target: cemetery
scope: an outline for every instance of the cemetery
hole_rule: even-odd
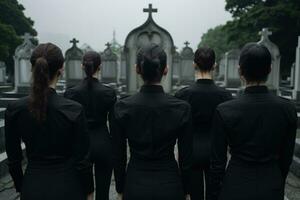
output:
[[[171,34],[165,29],[157,24],[154,19],[153,15],[159,11],[153,7],[151,3],[150,6],[142,11],[148,15],[146,22],[129,32],[124,43],[120,45],[112,44],[108,42],[101,52],[102,63],[99,78],[102,82],[116,90],[119,98],[120,97],[136,93],[142,85],[142,82],[136,73],[135,69],[136,55],[139,49],[144,46],[151,43],[155,43],[159,45],[164,49],[168,56],[169,73],[163,80],[163,87],[166,92],[173,94],[180,89],[193,83],[195,80],[193,61],[194,51],[197,49],[192,49],[188,41],[184,42],[184,49],[178,49],[175,45],[181,44],[177,41],[174,41]],[[2,192],[12,187],[8,177],[7,159],[4,144],[4,115],[6,107],[9,103],[27,95],[29,91],[31,82],[31,70],[30,57],[33,50],[36,46],[31,40],[35,38],[27,33],[23,37],[23,43],[15,49],[14,58],[14,80],[9,83],[6,71],[6,64],[0,60],[0,180],[4,179],[4,183],[0,181],[0,200]],[[300,118],[300,35],[297,48],[295,50],[296,57],[294,65],[291,66],[290,75],[287,80],[281,80],[280,71],[281,56],[280,51],[275,41],[271,41],[269,37],[273,33],[267,28],[263,28],[259,34],[261,37],[261,41],[248,41],[264,45],[268,48],[272,56],[272,71],[269,77],[267,84],[273,93],[282,97],[292,100],[297,105],[298,115]],[[214,76],[215,82],[220,86],[230,90],[235,97],[243,92],[243,83],[240,79],[238,69],[238,62],[240,53],[240,49],[233,49],[223,54],[218,64]],[[85,75],[81,66],[81,61],[84,53],[93,49],[88,45],[78,47],[79,38],[74,38],[70,43],[70,47],[65,53],[65,73],[59,82],[57,90],[58,94],[63,94],[65,89],[74,85],[83,79]],[[287,199],[294,200],[300,193],[300,176],[300,137],[296,141],[295,153],[289,176],[293,177],[288,184],[287,190],[290,196],[287,195]],[[7,199],[17,199],[11,190],[11,196]]]

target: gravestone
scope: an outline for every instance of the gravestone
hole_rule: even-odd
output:
[[[225,71],[225,57],[224,53],[221,57],[221,58],[218,65],[218,69],[217,78],[216,77],[217,81],[224,81]]]
[[[173,85],[179,86],[181,81],[181,58],[180,53],[176,51],[177,47],[175,47],[175,52],[173,57],[173,61],[172,68],[173,66],[172,77],[172,85],[175,86]]]
[[[293,91],[293,99],[298,100],[296,101],[300,101],[300,35],[298,38],[298,45],[296,50],[296,54],[295,71],[295,85]]]
[[[0,84],[5,84],[6,82],[6,66],[4,62],[0,61]]]
[[[295,66],[296,68],[295,63],[293,63],[291,67],[290,78],[290,86],[293,87],[294,87],[295,83]]]
[[[73,86],[77,83],[79,82],[85,77],[84,70],[82,70],[82,65],[81,67],[83,55],[83,51],[77,47],[77,43],[79,43],[79,41],[74,38],[74,39],[69,42],[72,43],[72,47],[66,51],[65,56],[65,74],[67,87],[69,87]]]
[[[117,70],[118,65],[117,60],[118,60],[118,56],[112,51],[110,42],[106,44],[107,48],[104,51],[101,56],[102,60],[101,69],[101,81],[105,83],[115,83],[119,82],[117,80],[118,73],[117,75],[118,68]]]
[[[140,87],[141,87],[143,83],[140,77],[136,74],[136,70],[135,66],[136,62],[136,57],[139,49],[148,44],[154,43],[162,47],[166,53],[168,58],[167,62],[169,67],[170,67],[169,72],[167,76],[163,78],[162,83],[163,87],[166,92],[171,92],[172,88],[172,68],[174,49],[174,43],[172,37],[169,32],[164,29],[158,25],[157,25],[152,16],[152,13],[156,13],[159,11],[153,8],[151,3],[149,4],[149,8],[142,10],[148,14],[148,18],[146,22],[142,25],[140,27],[136,28],[129,33],[125,41],[124,51],[126,62],[126,74],[127,90],[129,93],[133,93],[137,92]]]
[[[240,76],[239,75],[238,68],[239,64],[240,50],[236,49],[230,51],[225,54],[225,68],[224,79],[224,83],[225,87],[232,88],[237,88],[241,86]]]
[[[32,66],[30,62],[30,59],[33,51],[36,46],[35,46],[31,41],[31,39],[35,38],[28,33],[24,33],[26,34],[22,37],[24,40],[22,44],[16,48],[14,58],[14,63],[15,83],[15,88],[16,92],[21,93],[28,93],[29,91],[30,86],[31,82],[31,72]]]
[[[193,65],[194,58],[194,54],[193,49],[189,47],[190,42],[184,42],[185,46],[182,51],[181,54],[181,84],[183,85],[187,85],[191,84],[195,82],[195,69]]]
[[[279,49],[275,44],[270,41],[269,36],[273,34],[267,29],[269,28],[264,28],[259,34],[261,35],[261,40],[257,43],[260,44],[261,44],[268,48],[269,52],[270,51],[272,58],[272,69],[267,81],[267,85],[272,92],[277,93],[279,92],[280,74],[280,63],[281,57]]]
[[[124,51],[124,48],[122,48],[121,51],[120,60],[121,58],[120,65],[120,80],[121,84],[125,84],[126,80],[126,55]]]

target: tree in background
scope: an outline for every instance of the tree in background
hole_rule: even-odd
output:
[[[0,0],[0,60],[5,61],[8,67],[8,72],[11,76],[13,73],[13,57],[16,47],[22,43],[22,39],[20,37],[27,32],[35,36],[38,35],[36,31],[33,27],[34,23],[31,19],[25,16],[24,12],[25,8],[20,4],[19,4],[17,0]]]
[[[244,1],[236,0],[226,0],[226,10],[232,14],[233,20],[228,22],[224,25],[221,26],[221,31],[218,27],[210,30],[205,34],[203,36],[199,45],[207,45],[213,48],[219,48],[217,52],[219,58],[220,55],[233,48],[240,48],[249,42],[257,42],[260,37],[258,34],[261,29],[267,27],[273,32],[273,35],[269,38],[280,47],[282,59],[281,68],[283,74],[288,74],[290,67],[295,60],[295,51],[297,44],[298,37],[300,34],[300,7],[299,0],[242,0]],[[212,40],[213,35],[217,35],[219,31],[224,37],[216,37],[214,42],[206,42]]]

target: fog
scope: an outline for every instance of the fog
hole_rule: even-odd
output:
[[[112,40],[114,29],[116,32],[116,36],[119,43],[123,46],[127,34],[134,28],[144,23],[149,14],[143,12],[143,8],[147,8],[149,3],[152,3],[154,8],[158,8],[158,13],[153,14],[155,21],[161,26],[170,32],[174,40],[176,46],[182,48],[185,41],[189,41],[192,48],[196,48],[202,36],[208,29],[220,24],[224,24],[227,20],[231,19],[231,15],[225,11],[225,0],[124,0],[36,0],[18,0],[26,7],[25,15],[33,19],[35,23],[34,27],[38,32],[38,38],[40,42],[53,42],[57,44],[65,50],[70,46],[69,40],[75,37],[80,41],[79,46],[87,44],[96,50],[102,50],[106,47],[104,44]]]

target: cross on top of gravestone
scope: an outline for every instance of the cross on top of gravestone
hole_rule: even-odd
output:
[[[144,8],[143,11],[143,12],[148,13],[149,13],[149,18],[153,17],[152,16],[152,13],[157,13],[158,11],[158,9],[154,9],[152,5],[153,4],[149,4],[149,7],[148,8]]]
[[[112,47],[110,46],[112,46],[109,42],[104,45],[107,46],[108,49]]]
[[[184,44],[187,46],[185,47],[189,47],[190,44],[187,40]]]
[[[268,28],[263,28],[262,31],[259,32],[260,36],[261,34],[262,40],[269,40],[269,36],[273,35],[272,34],[271,30],[270,32]]]
[[[79,40],[76,40],[76,38],[74,38],[69,42],[73,44],[73,46],[76,46],[77,43],[79,43]]]
[[[30,35],[30,33],[25,33],[24,36],[21,36],[22,40],[23,38],[25,43],[26,42],[27,44],[27,42],[31,42],[30,39],[34,39],[34,36]]]

